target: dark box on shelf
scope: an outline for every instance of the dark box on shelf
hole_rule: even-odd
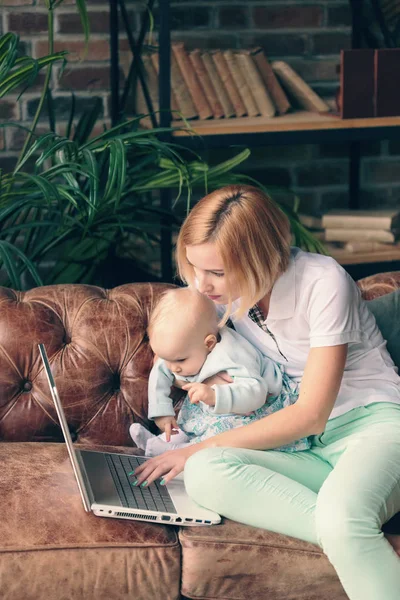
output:
[[[352,118],[367,118],[374,117],[375,110],[374,103],[374,91],[375,87],[374,68],[375,49],[357,49],[355,50],[341,50],[340,78],[340,90],[338,102],[341,118],[345,119]]]

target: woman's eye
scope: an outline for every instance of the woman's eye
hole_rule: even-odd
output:
[[[214,273],[211,273],[217,277],[223,277],[224,275],[224,273],[218,273],[212,272]]]

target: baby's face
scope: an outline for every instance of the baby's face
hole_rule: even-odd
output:
[[[185,345],[173,343],[167,340],[161,340],[157,339],[150,339],[150,344],[154,353],[160,358],[164,360],[167,367],[171,372],[178,375],[187,377],[197,375],[200,371],[207,357],[209,352],[206,346],[202,340]]]

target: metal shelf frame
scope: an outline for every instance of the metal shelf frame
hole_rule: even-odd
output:
[[[349,195],[349,208],[356,209],[360,207],[360,168],[362,143],[367,141],[398,138],[400,125],[393,126],[324,128],[300,130],[281,130],[224,134],[220,133],[204,135],[201,137],[164,135],[160,138],[168,142],[176,141],[182,146],[197,150],[222,147],[227,145],[253,147],[268,145],[309,144],[330,143],[349,143],[349,169],[348,173]],[[141,82],[148,107],[152,111],[151,102],[143,75],[144,71],[140,55],[140,51],[147,28],[146,11],[138,38],[138,43],[134,41],[124,0],[109,0],[110,6],[111,87],[111,114],[113,123],[118,122],[129,90],[136,72]],[[158,124],[153,114],[152,126],[171,127],[170,98],[171,87],[170,72],[171,37],[170,30],[169,0],[159,0],[157,4],[159,25],[158,29],[159,43],[159,97],[160,111]],[[118,50],[118,8],[127,33],[130,46],[134,57],[121,99],[119,89],[120,88]],[[161,253],[162,275],[164,281],[172,281],[172,234],[166,219],[162,230]],[[352,48],[361,47],[362,29],[361,18],[363,0],[354,0],[350,3],[352,14]],[[171,190],[160,190],[161,206],[168,211],[171,207]],[[148,9],[152,10],[155,0],[148,0]],[[196,129],[196,120],[192,126]]]

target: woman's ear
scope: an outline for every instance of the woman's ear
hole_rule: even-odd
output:
[[[217,338],[215,334],[208,334],[204,340],[204,343],[208,351],[211,352],[214,348],[217,342]]]

